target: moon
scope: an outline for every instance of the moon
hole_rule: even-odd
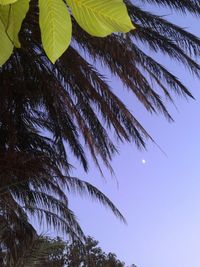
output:
[[[146,160],[144,159],[142,159],[142,164],[146,164]]]

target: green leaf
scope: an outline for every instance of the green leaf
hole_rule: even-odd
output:
[[[19,0],[13,4],[4,6],[0,6],[0,17],[2,21],[4,24],[6,32],[8,35],[10,39],[14,44],[15,46],[19,48],[20,46],[18,35],[21,28],[22,23],[26,15],[29,8],[29,4],[30,0]]]
[[[19,0],[0,0],[0,5],[8,5],[16,2]]]
[[[70,44],[72,32],[72,27],[70,15],[68,10],[63,0],[39,0],[39,21],[41,32],[42,41],[43,47],[46,53],[49,58],[53,63],[63,54]]]
[[[30,0],[18,0],[17,2],[11,5],[11,22],[8,28],[8,33],[11,37],[13,41],[15,46],[19,48],[21,46],[19,40],[18,35],[20,31],[22,24],[23,21],[29,9],[29,4]]]
[[[94,36],[103,37],[108,35],[114,32],[127,32],[134,28],[127,11],[126,5],[123,2],[123,0],[65,0],[71,9],[72,13],[74,17],[78,23],[85,31]]]
[[[13,45],[5,31],[5,29],[4,25],[0,19],[0,39],[1,37],[0,42],[1,42],[0,49],[0,66],[1,66],[8,60],[12,53],[14,45],[13,47]]]

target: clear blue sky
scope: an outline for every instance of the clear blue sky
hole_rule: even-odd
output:
[[[156,55],[157,59],[177,74],[191,90],[197,101],[190,100],[189,102],[183,99],[176,98],[178,111],[169,104],[169,108],[175,120],[174,124],[170,124],[161,116],[151,116],[140,106],[135,98],[125,94],[118,82],[114,78],[110,78],[112,86],[126,102],[146,128],[165,152],[167,156],[162,153],[157,147],[149,142],[147,152],[139,152],[134,145],[119,145],[120,155],[115,157],[112,165],[116,174],[114,178],[105,170],[106,179],[102,178],[93,165],[87,175],[78,168],[73,174],[88,180],[109,196],[122,212],[128,221],[128,225],[124,225],[115,218],[109,210],[89,200],[71,196],[71,207],[76,213],[85,232],[100,241],[100,246],[106,251],[116,252],[117,256],[128,264],[134,263],[139,267],[200,267],[200,261],[200,143],[200,81],[195,80],[185,69],[163,57]],[[176,16],[170,15],[170,19],[200,36],[199,21],[190,17]],[[162,10],[160,14],[170,14],[170,10]],[[146,164],[142,164],[142,159],[146,159]]]

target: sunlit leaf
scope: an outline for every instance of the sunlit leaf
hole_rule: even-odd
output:
[[[54,63],[64,52],[69,46],[71,40],[72,28],[70,15],[67,8],[65,4],[62,0],[39,0],[39,22],[41,30],[42,43],[45,51],[50,60]]]
[[[0,4],[2,5],[6,5],[14,3],[18,1],[19,0],[0,0]]]
[[[1,40],[0,47],[0,66],[2,66],[9,58],[12,53],[14,45],[13,47],[13,45],[5,31],[5,29],[4,25],[0,19],[0,36]]]
[[[21,28],[22,23],[26,15],[29,8],[29,4],[30,0],[19,0],[13,4],[10,5],[0,6],[0,17],[5,27],[6,32],[10,39],[14,44],[15,46],[19,48],[20,46],[18,35]]]
[[[127,11],[126,5],[124,4],[122,0],[66,0],[66,1],[71,9],[73,15],[78,23],[85,31],[94,36],[104,37],[114,32],[127,32],[134,28]]]

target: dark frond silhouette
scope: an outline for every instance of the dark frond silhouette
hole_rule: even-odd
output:
[[[144,148],[147,139],[151,138],[135,116],[128,109],[125,104],[117,95],[111,87],[98,64],[122,81],[124,86],[121,90],[129,90],[142,104],[150,113],[163,113],[169,121],[173,120],[167,108],[164,96],[173,103],[174,93],[188,97],[192,97],[190,90],[169,70],[159,63],[149,54],[144,52],[143,47],[148,47],[153,51],[160,52],[186,67],[193,75],[200,77],[200,68],[196,59],[200,54],[200,41],[197,37],[162,17],[153,14],[144,10],[140,7],[134,5],[134,1],[125,1],[132,21],[137,29],[127,34],[114,34],[106,38],[96,38],[89,35],[85,32],[73,20],[73,39],[69,48],[54,66],[49,61],[42,48],[38,23],[38,8],[35,1],[30,1],[30,10],[20,33],[21,48],[15,50],[8,62],[0,68],[0,219],[11,225],[15,224],[24,229],[21,233],[27,229],[23,222],[23,215],[32,214],[40,220],[45,220],[48,225],[68,233],[74,237],[83,238],[84,236],[75,216],[68,206],[67,193],[74,190],[78,192],[88,194],[110,208],[119,218],[123,219],[122,215],[107,197],[101,192],[90,184],[70,176],[70,170],[72,163],[71,154],[78,160],[86,172],[89,167],[87,155],[88,151],[100,171],[102,161],[112,172],[111,161],[117,150],[113,137],[113,133],[121,142],[135,142],[138,148]],[[141,4],[145,3],[161,5],[182,12],[200,15],[200,5],[198,0],[140,0]]]

